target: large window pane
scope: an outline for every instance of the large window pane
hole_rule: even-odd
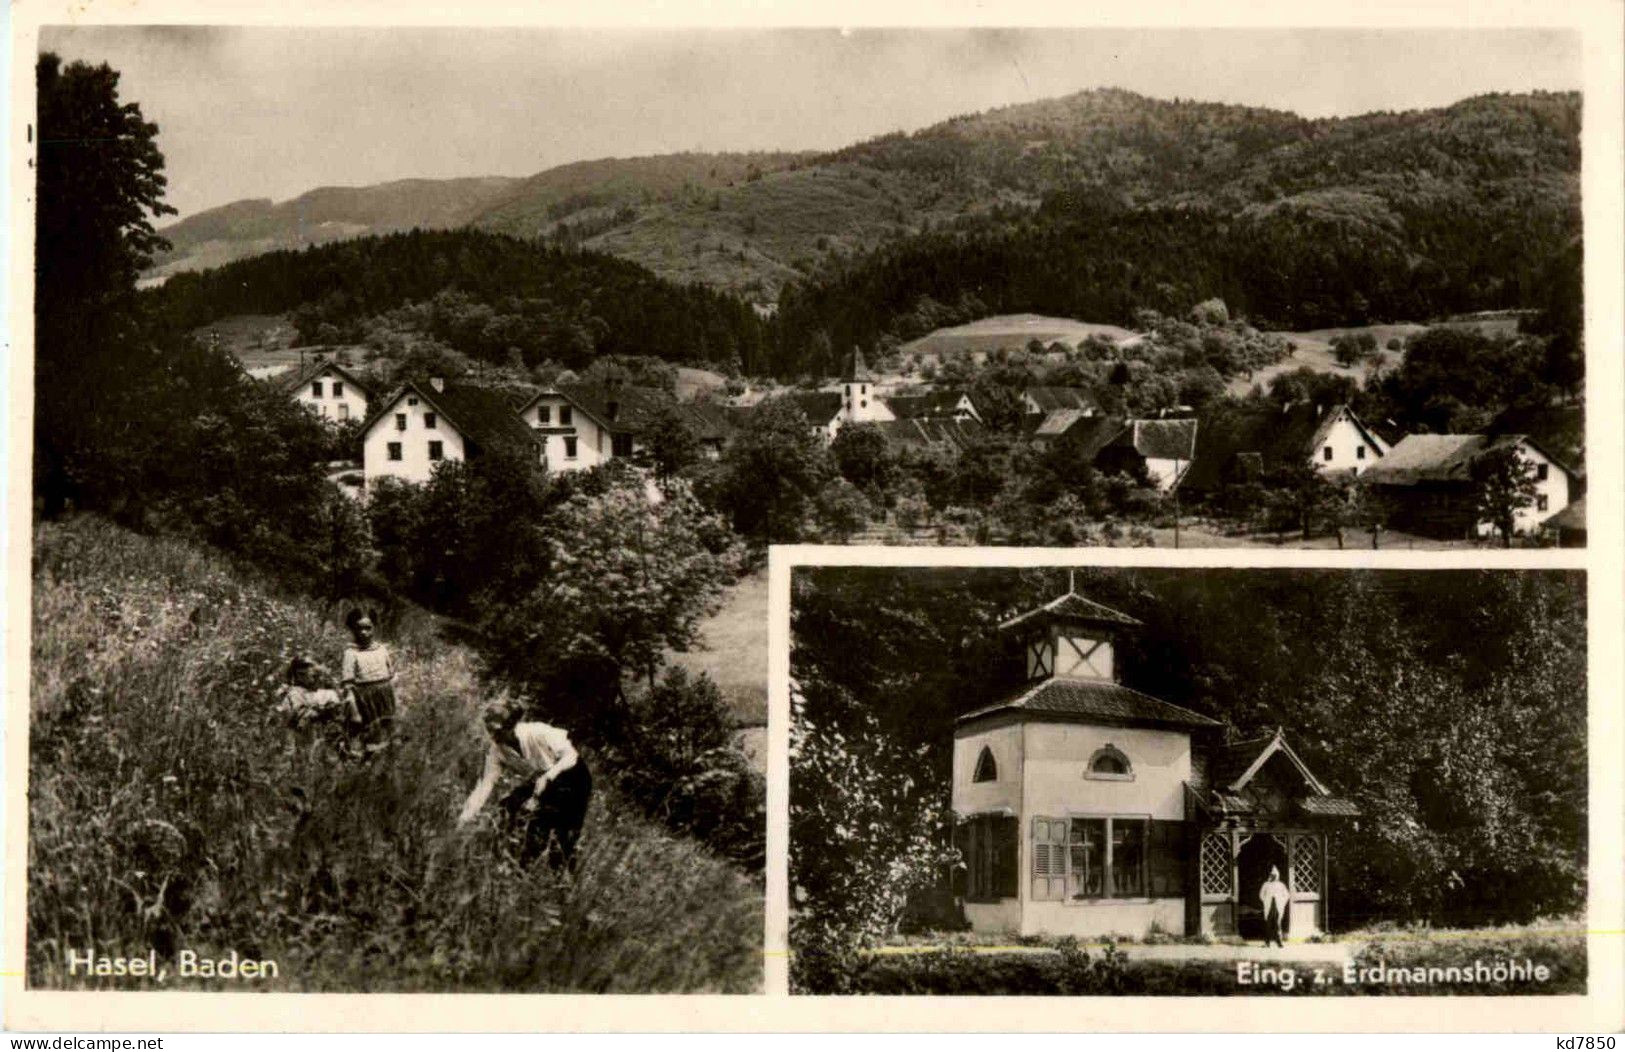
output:
[[[1097,898],[1105,895],[1105,863],[1106,821],[1102,819],[1077,819],[1071,821],[1069,853],[1069,885],[1072,897],[1078,899]]]
[[[1111,883],[1113,897],[1143,897],[1145,893],[1144,879],[1146,846],[1146,824],[1144,820],[1116,819],[1112,821]]]

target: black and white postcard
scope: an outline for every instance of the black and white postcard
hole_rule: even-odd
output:
[[[1170,995],[1192,1029],[1595,1027],[1619,997],[1622,561],[1622,12],[1604,0],[1553,11],[1517,0],[1424,0],[1400,10],[969,4],[415,6],[48,2],[13,10],[7,453],[6,1024],[177,1029],[499,1030],[1168,1029]],[[1450,995],[1379,1019],[1346,994]]]

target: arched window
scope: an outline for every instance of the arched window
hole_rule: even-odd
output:
[[[990,749],[984,746],[978,757],[973,777],[973,782],[985,782],[996,781],[998,777],[996,762]]]
[[[1114,746],[1108,744],[1095,752],[1090,758],[1086,771],[1086,777],[1097,779],[1114,780],[1132,780],[1133,776],[1131,763],[1126,755]]]

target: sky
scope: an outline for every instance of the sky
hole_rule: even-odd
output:
[[[1489,91],[1579,90],[1582,78],[1580,37],[1562,30],[1266,29],[721,29],[307,28],[47,26],[39,44],[69,59],[108,63],[121,72],[121,96],[158,124],[169,180],[168,200],[183,216],[243,198],[287,199],[319,186],[359,186],[396,179],[492,175],[524,176],[571,161],[677,152],[834,148],[887,132],[915,130],[957,115],[1110,85],[1152,96],[1267,106],[1313,117],[1432,107]]]

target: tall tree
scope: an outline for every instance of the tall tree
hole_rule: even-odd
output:
[[[1515,446],[1501,446],[1485,452],[1473,461],[1471,470],[1476,488],[1476,509],[1482,521],[1488,522],[1501,538],[1504,547],[1510,548],[1519,513],[1534,505],[1536,497],[1535,469],[1519,452]]]
[[[154,230],[153,219],[176,211],[164,203],[163,157],[157,146],[157,126],[144,120],[137,104],[120,104],[116,70],[77,62],[64,67],[56,54],[44,53],[35,67],[39,107],[35,279],[36,402],[35,485],[49,512],[93,485],[98,466],[115,479],[119,471],[92,453],[100,430],[121,416],[116,407],[135,393],[129,377],[143,366],[135,292],[136,275],[166,243]]]

